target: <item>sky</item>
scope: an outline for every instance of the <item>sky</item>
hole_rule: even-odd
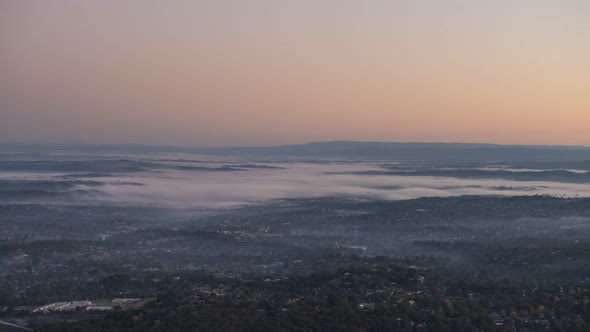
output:
[[[0,142],[53,142],[158,144],[192,146],[272,145],[337,140],[590,145],[590,0],[367,0],[363,1],[343,0],[190,0],[3,0],[0,9]]]

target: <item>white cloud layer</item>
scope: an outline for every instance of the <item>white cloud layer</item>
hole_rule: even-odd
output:
[[[267,162],[262,164],[280,167],[275,169],[255,168],[243,171],[191,171],[168,169],[158,169],[154,171],[129,173],[118,176],[83,178],[79,180],[101,181],[104,185],[98,187],[79,184],[76,189],[93,190],[93,195],[79,198],[83,202],[118,204],[151,205],[179,208],[210,208],[231,207],[246,204],[259,203],[274,199],[323,197],[332,195],[361,198],[392,200],[400,200],[434,196],[479,195],[548,195],[572,197],[582,196],[590,198],[590,187],[586,184],[533,181],[513,181],[497,179],[464,179],[443,177],[421,176],[343,174],[372,170],[382,170],[376,164],[343,162],[323,163],[304,162],[272,163]],[[54,173],[0,172],[0,179],[19,179],[38,180],[57,179],[66,174]],[[219,167],[233,162],[219,159],[205,161],[198,166]],[[60,203],[80,203],[71,197]],[[234,160],[234,164],[244,164],[244,160]],[[125,185],[125,183],[142,183],[143,185]]]

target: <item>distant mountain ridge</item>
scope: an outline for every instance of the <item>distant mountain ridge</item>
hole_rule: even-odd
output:
[[[480,143],[412,143],[390,142],[348,141],[330,141],[328,142],[315,142],[304,144],[269,146],[199,148],[187,147],[116,144],[112,145],[82,145],[70,144],[66,145],[48,144],[0,144],[0,152],[9,153],[60,151],[80,151],[88,153],[110,151],[133,152],[172,152],[235,156],[276,157],[328,158],[364,160],[368,159],[377,160],[439,161],[456,162],[525,162],[534,161],[555,162],[590,161],[590,147],[578,146],[509,145],[488,144]]]

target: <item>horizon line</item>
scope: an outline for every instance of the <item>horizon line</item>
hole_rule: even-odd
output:
[[[339,140],[313,141],[302,143],[274,144],[266,145],[242,145],[212,146],[195,146],[171,144],[143,143],[100,143],[78,142],[0,142],[0,146],[16,146],[73,147],[77,146],[84,147],[115,147],[119,146],[140,147],[176,148],[185,149],[229,149],[252,148],[264,148],[283,147],[302,146],[316,144],[345,143],[390,144],[427,145],[471,145],[505,147],[528,147],[551,148],[577,148],[590,149],[590,145],[572,144],[527,144],[480,142],[426,141],[389,141],[337,139]]]

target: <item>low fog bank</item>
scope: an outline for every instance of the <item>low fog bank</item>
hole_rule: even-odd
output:
[[[489,163],[453,164],[445,163],[391,162],[287,158],[275,160],[255,157],[247,158],[170,153],[129,154],[122,156],[115,153],[93,155],[89,154],[53,153],[49,154],[4,154],[0,159],[0,202],[11,203],[90,204],[121,204],[157,206],[175,208],[218,208],[260,203],[274,199],[305,198],[332,196],[381,200],[403,200],[424,197],[442,197],[468,195],[548,195],[564,197],[590,197],[590,188],[587,184],[590,173],[582,169],[527,169],[505,165],[491,167]]]

